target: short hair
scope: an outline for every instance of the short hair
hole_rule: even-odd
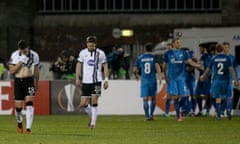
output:
[[[153,49],[153,44],[149,42],[150,43],[146,43],[144,46],[147,52],[151,52]]]
[[[218,52],[222,52],[224,49],[223,45],[222,44],[218,44],[216,47],[216,51]]]
[[[175,38],[172,40],[172,44],[176,42],[174,41],[180,40],[180,38]]]
[[[216,51],[216,46],[218,45],[211,45],[209,49],[210,53],[212,51]]]
[[[200,43],[198,46],[202,48],[206,48],[206,44],[204,43]]]
[[[230,46],[230,43],[228,42],[224,42],[221,44]]]
[[[88,36],[86,39],[87,44],[88,42],[93,43],[97,43],[97,39],[96,36]]]
[[[65,50],[61,51],[60,57],[61,56],[62,57],[66,57],[66,58],[70,57],[69,51]]]
[[[29,47],[29,42],[28,42],[25,40],[19,40],[18,43],[18,48],[21,49],[21,50],[26,48]]]

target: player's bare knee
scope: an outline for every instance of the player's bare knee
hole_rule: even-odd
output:
[[[20,108],[16,107],[15,110],[16,108],[16,112],[21,112],[22,110],[22,108]]]
[[[80,107],[83,108],[87,108],[89,106],[87,104],[83,104],[81,105],[80,103]]]
[[[98,106],[97,102],[96,104],[92,104],[92,107],[97,107]]]
[[[32,101],[28,101],[27,103],[26,101],[26,106],[33,106],[33,102]]]

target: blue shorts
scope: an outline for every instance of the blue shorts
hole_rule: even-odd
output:
[[[196,86],[196,90],[195,93],[199,95],[203,94],[204,95],[209,95],[210,94],[211,82],[210,80],[204,81],[203,82],[199,80],[198,81]]]
[[[232,84],[229,83],[233,83],[232,82],[224,80],[213,80],[211,90],[213,98],[225,98],[229,96],[229,95],[231,96],[233,96],[229,94],[232,94],[233,89],[232,88]]]
[[[167,93],[171,95],[169,96],[188,96],[190,94],[189,89],[187,85],[186,81],[182,80],[176,80],[178,81],[174,80],[169,80],[167,88]]]
[[[142,85],[141,88],[141,96],[142,98],[145,97],[149,96],[156,97],[157,89],[157,84],[153,83],[155,84]]]

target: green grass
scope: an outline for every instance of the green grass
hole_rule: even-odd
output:
[[[240,117],[236,116],[230,121],[225,118],[219,121],[211,117],[193,117],[185,118],[183,122],[178,122],[174,116],[167,118],[158,116],[156,121],[152,121],[144,122],[144,116],[99,116],[96,128],[92,130],[87,127],[88,121],[88,117],[85,115],[52,115],[50,116],[35,116],[32,135],[22,134],[18,134],[16,131],[16,122],[14,116],[0,116],[0,143],[3,144],[238,144],[240,141]]]

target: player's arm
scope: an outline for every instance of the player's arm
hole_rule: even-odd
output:
[[[168,83],[168,79],[167,70],[167,63],[165,61],[162,66],[163,68],[163,72],[166,82],[167,83]]]
[[[203,75],[200,76],[200,81],[204,81],[206,78],[211,69],[209,68],[207,68],[203,74]]]
[[[139,70],[135,65],[133,68],[133,73],[135,77],[136,80],[139,80],[139,76],[138,72],[139,74]]]
[[[82,72],[81,74],[82,70],[82,63],[81,62],[77,62],[76,67],[76,71],[75,69],[76,73],[76,85],[79,86],[80,86],[82,78]]]
[[[199,64],[195,62],[191,59],[189,59],[187,60],[187,64],[188,64],[192,66],[201,70],[204,70],[204,67]]]
[[[8,66],[9,70],[11,74],[15,74],[16,73],[20,70],[24,63],[27,63],[28,59],[29,58],[25,55],[22,55],[20,58],[19,62],[16,64],[11,64],[11,62]]]
[[[108,88],[108,74],[109,76],[108,64],[107,63],[103,63],[104,77],[105,78],[104,81],[103,88],[106,89]]]
[[[40,74],[39,73],[39,65],[38,64],[34,66],[34,83],[35,91],[39,90],[38,89],[39,77]]]
[[[162,81],[162,77],[161,70],[159,63],[155,63],[155,69],[157,73],[159,82],[159,86],[160,85]]]
[[[11,64],[8,65],[9,71],[11,74],[14,74],[18,72],[22,66],[22,64],[24,63],[20,62],[19,63],[15,65]]]
[[[229,71],[234,81],[234,85],[237,86],[238,86],[238,81],[235,74],[234,70],[232,66],[230,66],[229,69]]]

